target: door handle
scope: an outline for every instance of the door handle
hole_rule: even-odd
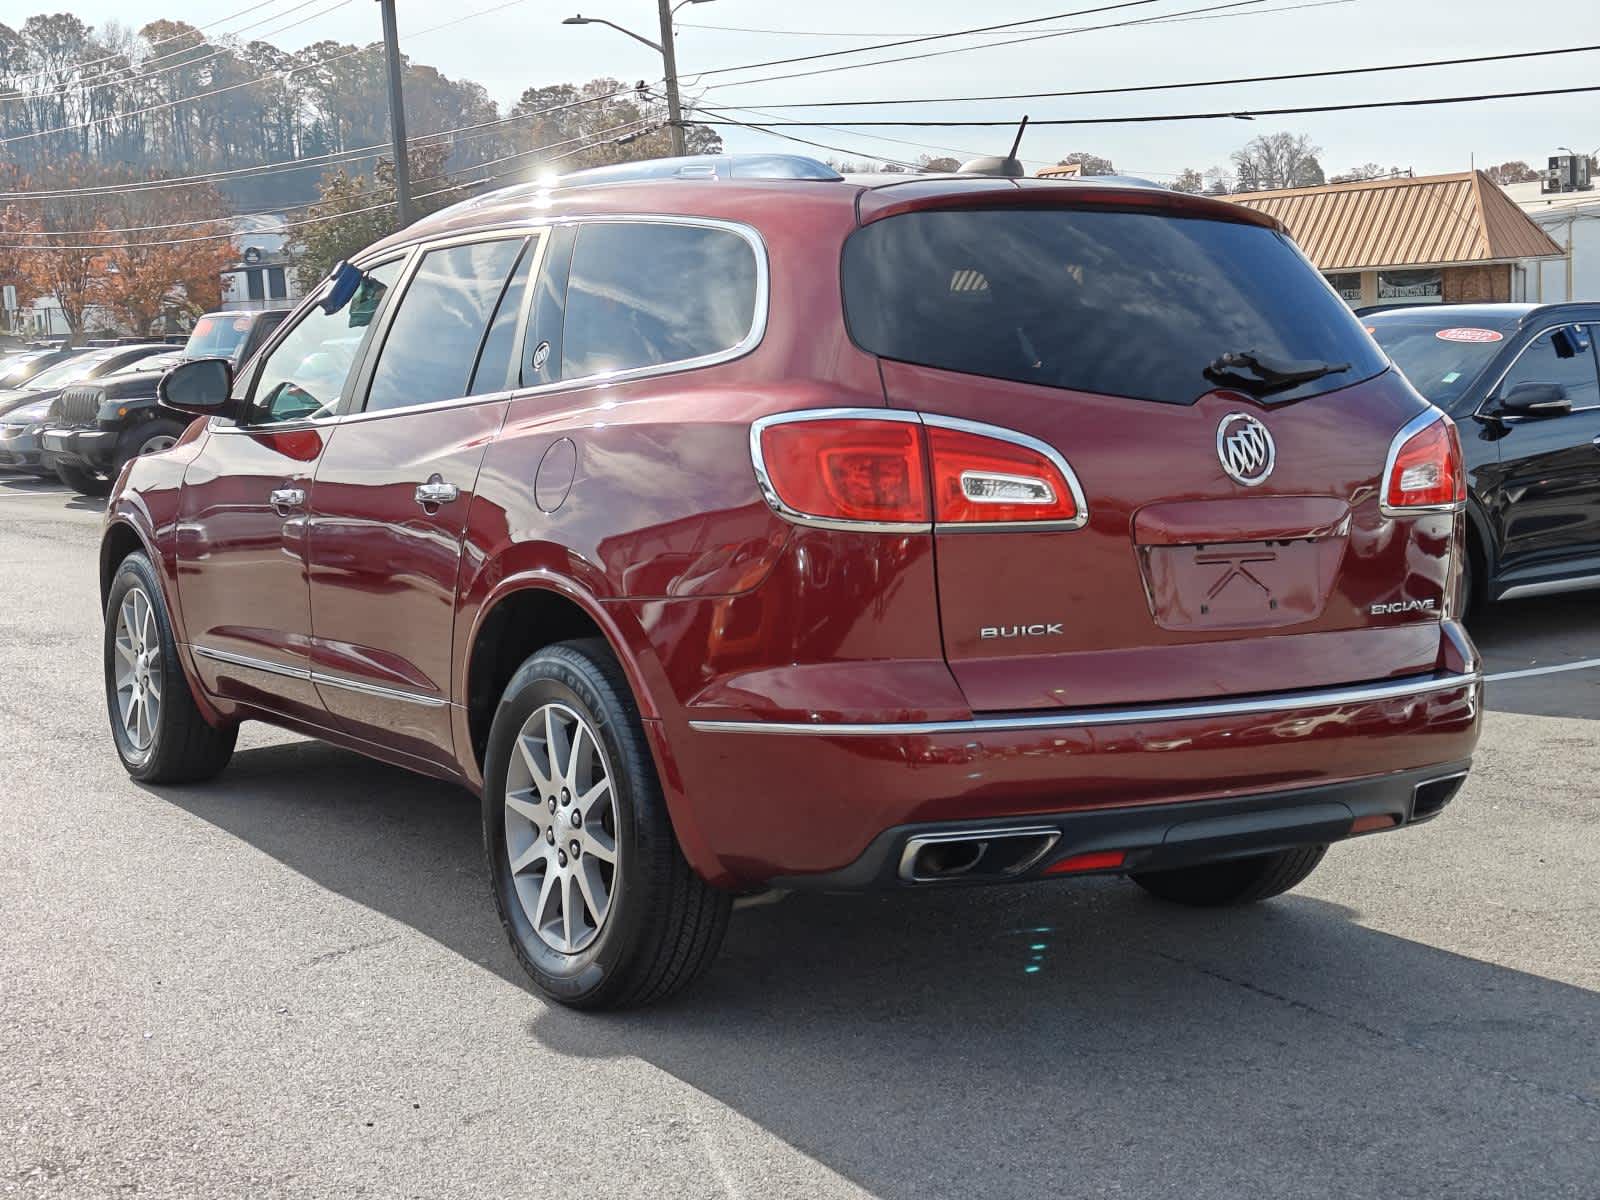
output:
[[[436,474],[427,482],[417,486],[414,496],[417,503],[425,507],[441,505],[455,501],[459,496],[459,489],[453,484],[444,481]]]
[[[281,488],[271,491],[269,501],[274,510],[278,515],[287,517],[293,511],[303,507],[306,499],[306,494],[304,490],[299,488]]]

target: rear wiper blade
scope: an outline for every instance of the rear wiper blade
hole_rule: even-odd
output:
[[[1255,392],[1264,393],[1286,389],[1330,375],[1350,370],[1351,363],[1332,364],[1316,360],[1289,360],[1277,359],[1256,351],[1226,352],[1206,366],[1203,373],[1216,382],[1230,382]]]

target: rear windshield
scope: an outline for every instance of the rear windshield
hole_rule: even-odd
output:
[[[1477,316],[1469,318],[1446,309],[1438,311],[1383,313],[1368,317],[1368,327],[1379,344],[1410,382],[1428,401],[1447,410],[1463,399],[1474,382],[1504,349],[1517,327],[1516,319],[1485,320]]]
[[[247,337],[251,327],[251,318],[247,316],[223,316],[204,316],[197,321],[184,350],[185,356],[191,358],[216,357],[231,357]]]
[[[1388,365],[1351,313],[1286,237],[1262,226],[1112,210],[926,211],[883,219],[855,232],[846,243],[842,269],[849,331],[862,348],[888,358],[979,375],[1166,403],[1189,404],[1215,388],[1203,368],[1226,352],[1253,351],[1280,359],[1350,364],[1349,369],[1272,395],[1273,402],[1329,391],[1381,373]]]

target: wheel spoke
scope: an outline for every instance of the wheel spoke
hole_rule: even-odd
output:
[[[524,789],[514,792],[508,792],[505,798],[505,807],[532,824],[537,832],[542,836],[548,820],[548,814],[538,798],[536,789]]]
[[[576,946],[576,927],[579,917],[578,908],[582,901],[577,894],[578,890],[574,876],[566,875],[562,882],[562,917],[563,933],[566,949],[571,950]]]
[[[616,848],[614,840],[597,824],[583,827],[580,841],[585,855],[594,857],[608,864],[614,865],[616,860]]]
[[[161,693],[159,670],[159,664],[153,661],[150,665],[146,685],[146,689],[150,699],[159,704]]]
[[[558,764],[566,763],[568,759],[568,749],[565,732],[556,716],[554,706],[546,706],[545,711],[546,754],[551,774],[552,787],[563,780]]]
[[[578,785],[578,770],[586,726],[579,721],[575,726],[566,760],[564,779],[567,788],[575,793]]]
[[[551,903],[555,897],[558,876],[556,871],[547,869],[542,878],[533,921],[534,926],[542,931],[552,920],[548,914]]]
[[[609,896],[602,878],[598,864],[586,857],[579,862],[576,879],[593,926],[598,928],[605,914],[609,901]]]
[[[546,848],[542,840],[535,840],[523,853],[511,861],[511,871],[513,875],[521,874],[546,857]]]
[[[118,659],[128,665],[130,669],[136,660],[137,656],[131,646],[123,637],[119,636],[114,643],[114,650]]]
[[[575,800],[580,812],[587,822],[591,817],[591,811],[593,807],[601,798],[609,793],[610,787],[610,780],[603,778]]]
[[[533,743],[529,736],[525,732],[518,737],[518,746],[525,764],[534,783],[541,792],[547,793],[553,790],[554,782],[548,773],[539,764],[535,756]]]

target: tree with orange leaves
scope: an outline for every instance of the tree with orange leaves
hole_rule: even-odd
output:
[[[107,252],[98,302],[108,314],[137,335],[149,334],[159,317],[181,313],[191,317],[219,306],[221,299],[221,271],[231,264],[236,254],[222,217],[223,200],[213,187],[131,192],[118,207],[123,222],[117,227],[127,229]],[[207,217],[217,218],[202,224],[187,224]]]

